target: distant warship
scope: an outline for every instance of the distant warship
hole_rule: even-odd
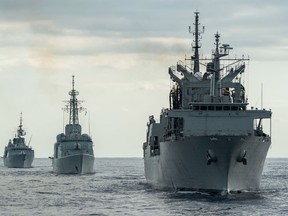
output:
[[[26,134],[23,128],[22,121],[22,114],[21,112],[20,121],[20,125],[18,126],[17,133],[13,139],[13,141],[9,140],[8,145],[5,147],[3,159],[4,161],[4,166],[8,167],[9,168],[30,168],[34,159],[34,151],[32,148],[25,144],[25,140],[24,137]]]
[[[239,59],[227,57],[231,48],[228,44],[220,44],[220,33],[215,33],[215,48],[212,52],[212,58],[199,58],[199,51],[200,46],[199,39],[204,30],[199,31],[199,12],[195,12],[195,30],[190,31],[194,36],[193,46],[194,54],[191,58],[185,59],[185,63],[179,61],[176,66],[169,67],[168,73],[174,84],[170,92],[170,107],[161,111],[159,123],[151,115],[149,118],[146,141],[143,145],[144,156],[145,174],[148,183],[157,188],[172,188],[176,190],[204,190],[228,193],[233,191],[258,190],[265,160],[271,141],[271,111],[262,108],[258,109],[253,108],[249,109],[244,87],[241,81],[241,77],[245,69],[245,62],[250,60],[243,57]],[[263,131],[263,126],[270,128],[269,133]],[[264,119],[268,120],[263,123]]]
[[[63,133],[57,135],[57,141],[54,145],[54,156],[52,159],[53,168],[53,172],[61,174],[82,174],[93,173],[94,169],[94,160],[93,143],[91,138],[89,135],[81,133],[81,125],[79,124],[78,113],[79,111],[83,110],[83,107],[79,107],[81,102],[75,97],[80,93],[74,89],[74,75],[72,78],[72,89],[69,93],[70,97],[71,96],[69,101],[67,101],[67,105],[65,109],[63,109],[69,113],[69,123],[65,127],[65,134]]]

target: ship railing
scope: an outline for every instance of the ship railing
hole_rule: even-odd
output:
[[[245,129],[242,130],[238,129],[233,130],[231,129],[208,129],[205,128],[201,129],[189,130],[185,132],[185,137],[196,136],[248,136],[246,135],[251,136],[253,132],[254,131],[248,131]]]
[[[176,66],[170,66],[169,68],[169,72],[170,76],[174,76],[172,75],[177,76],[175,75],[177,71],[176,69]]]
[[[169,109],[167,108],[162,108],[161,111],[161,115],[167,116]],[[156,120],[158,120],[158,122],[160,122],[160,118]]]
[[[184,135],[183,137],[183,130],[175,129],[173,130],[167,130],[166,134],[164,135],[164,139],[170,139],[179,140],[183,139]]]
[[[244,66],[245,66],[245,61],[239,60],[241,61],[237,63],[237,65],[235,62],[225,66],[222,68],[225,68],[225,73],[223,73],[223,76],[222,74],[221,78],[226,76],[226,75],[230,73],[231,69],[235,71],[236,71],[240,68]],[[235,63],[236,65],[234,66]]]
[[[160,154],[160,149],[155,149],[151,150],[151,156],[161,155]]]
[[[187,70],[187,72],[189,72],[193,71],[191,67],[190,67],[182,61],[180,59],[177,63],[177,65],[179,65]]]
[[[171,71],[174,73],[176,72],[176,66],[170,66]]]
[[[236,71],[237,70],[241,67],[242,67],[246,64],[244,63],[246,62],[242,61],[238,63],[235,67]]]
[[[16,147],[8,148],[10,151],[10,149],[17,150],[32,150],[32,148],[31,147],[27,147],[23,146],[24,147]]]

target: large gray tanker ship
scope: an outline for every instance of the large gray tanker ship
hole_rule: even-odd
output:
[[[149,117],[146,141],[143,145],[145,169],[145,176],[148,183],[157,188],[168,188],[178,190],[208,190],[222,192],[254,190],[259,189],[260,181],[266,156],[271,142],[271,110],[259,109],[254,108],[248,109],[248,103],[241,77],[245,69],[245,62],[249,60],[243,57],[239,59],[229,57],[229,52],[232,48],[227,44],[220,44],[220,33],[215,33],[215,48],[212,52],[212,58],[199,58],[199,51],[200,45],[199,40],[201,32],[199,30],[199,12],[195,12],[195,30],[190,31],[194,36],[193,46],[194,54],[189,59],[185,59],[185,63],[179,61],[176,67],[172,66],[168,70],[170,77],[174,84],[170,92],[170,107],[161,111],[159,123],[153,116]],[[264,132],[264,125],[268,129]]]

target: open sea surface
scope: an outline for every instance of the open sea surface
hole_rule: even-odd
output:
[[[144,175],[144,167],[142,158],[96,158],[95,163],[96,173],[88,175],[56,175],[52,173],[51,159],[42,159],[36,158],[33,163],[34,168],[24,169],[9,169],[3,166],[3,161],[0,162],[0,215],[104,215],[153,215],[157,216],[202,215],[288,215],[288,159],[277,159],[267,158],[261,182],[261,190],[254,192],[246,192],[238,194],[230,194],[226,196],[205,193],[193,192],[182,192],[153,190],[146,183]]]

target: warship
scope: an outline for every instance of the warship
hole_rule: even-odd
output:
[[[87,134],[82,134],[81,130],[82,130],[79,120],[78,113],[86,109],[80,106],[82,101],[78,100],[76,96],[80,93],[74,89],[74,76],[72,76],[72,90],[69,92],[70,98],[64,110],[69,113],[69,123],[65,127],[65,133],[58,134],[56,138],[57,140],[54,146],[54,155],[52,159],[53,172],[59,174],[86,174],[94,172],[94,160],[93,143],[91,137]]]
[[[168,72],[173,83],[169,95],[169,108],[161,109],[160,119],[156,121],[153,115],[149,117],[147,125],[146,142],[143,143],[143,154],[146,180],[152,187],[160,189],[210,191],[227,194],[231,192],[256,191],[260,189],[260,181],[267,153],[271,143],[271,117],[272,113],[270,109],[248,107],[248,100],[246,95],[242,76],[245,70],[245,65],[250,59],[243,56],[231,58],[228,52],[233,48],[228,44],[220,44],[220,33],[215,33],[215,47],[210,58],[200,57],[199,52],[201,47],[200,40],[205,29],[200,28],[199,17],[199,12],[195,12],[195,19],[193,31],[189,26],[189,32],[193,34],[192,56],[182,61],[178,61],[176,66],[169,67]]]
[[[7,146],[5,148],[3,157],[4,165],[5,166],[9,168],[30,168],[32,167],[32,163],[34,159],[34,150],[30,147],[29,146],[30,140],[28,144],[29,145],[26,145],[24,136],[27,134],[23,128],[22,121],[22,114],[21,112],[20,119],[20,124],[17,129],[17,134],[15,134],[15,136],[11,142],[11,139],[10,139]]]

